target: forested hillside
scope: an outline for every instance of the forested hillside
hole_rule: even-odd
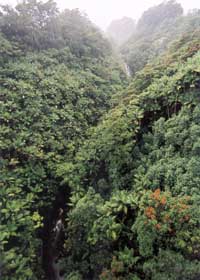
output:
[[[138,22],[134,33],[130,39],[121,48],[121,52],[133,75],[138,71],[142,69],[146,63],[153,60],[157,56],[165,52],[170,45],[173,40],[179,39],[183,33],[189,32],[193,32],[195,28],[199,28],[199,10],[195,10],[191,11],[187,15],[183,15],[183,9],[180,4],[173,0],[169,1],[165,1],[159,5],[151,8],[144,12],[142,16]]]
[[[120,59],[113,52],[110,44],[88,18],[77,10],[67,10],[60,12],[53,1],[43,2],[36,0],[26,0],[14,8],[2,6],[0,12],[0,162],[1,169],[0,196],[0,278],[4,280],[48,279],[85,280],[196,280],[200,278],[200,117],[200,14],[197,10],[184,17],[180,5],[173,1],[166,2],[145,12],[139,21],[132,39],[122,47],[121,52],[132,73],[132,78],[127,77]]]
[[[58,172],[58,165],[65,165],[73,160],[76,151],[87,135],[88,128],[97,124],[98,120],[109,108],[112,94],[121,89],[126,82],[126,77],[117,62],[112,58],[111,49],[108,43],[88,19],[77,10],[58,12],[53,1],[45,3],[30,0],[16,6],[16,8],[2,7],[0,20],[1,36],[1,72],[1,119],[0,137],[1,163],[1,187],[0,191],[1,199],[1,254],[2,260],[1,275],[2,279],[41,279],[43,274],[42,269],[42,258],[45,250],[42,246],[43,239],[47,238],[56,217],[58,209],[54,209],[54,202],[57,196],[61,207],[67,205],[69,189]]]

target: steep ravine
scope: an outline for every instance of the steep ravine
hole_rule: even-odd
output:
[[[59,263],[59,259],[60,259],[64,241],[64,217],[67,211],[67,202],[68,192],[64,189],[60,189],[58,192],[52,207],[52,209],[49,209],[44,217],[44,224],[42,238],[42,244],[43,242],[42,251],[42,265],[45,275],[45,279],[50,280],[61,280],[63,279],[62,275],[62,271],[60,270]]]

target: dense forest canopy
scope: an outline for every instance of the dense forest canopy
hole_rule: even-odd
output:
[[[53,1],[44,2],[32,1],[25,1],[14,8],[2,7],[0,23],[1,33],[1,120],[0,146],[1,152],[1,236],[2,275],[3,279],[41,279],[41,238],[44,234],[41,226],[54,218],[50,211],[59,189],[63,187],[65,193],[70,191],[57,171],[57,166],[71,162],[76,151],[86,136],[88,128],[97,124],[98,120],[111,105],[110,101],[112,94],[124,87],[126,83],[126,77],[121,67],[112,56],[109,44],[87,18],[77,10],[58,12]]]
[[[4,280],[48,279],[85,280],[196,280],[200,278],[200,162],[199,158],[200,148],[200,12],[196,10],[184,16],[182,6],[174,1],[167,1],[146,11],[133,29],[131,38],[121,46],[118,54],[112,50],[111,44],[80,10],[58,11],[55,1],[24,0],[14,8],[1,5],[0,14],[0,163],[1,171],[0,194],[0,278]],[[130,68],[132,76],[127,78],[124,63]]]

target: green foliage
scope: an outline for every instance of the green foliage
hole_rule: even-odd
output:
[[[90,250],[97,248],[108,248],[104,255],[108,257],[105,267],[101,266],[100,279],[195,279],[199,274],[199,243],[200,239],[199,222],[199,162],[198,158],[199,134],[198,126],[199,120],[199,68],[200,56],[198,43],[199,39],[199,31],[195,32],[182,38],[180,42],[175,42],[172,48],[164,55],[137,74],[125,92],[118,96],[118,100],[115,105],[103,118],[96,127],[90,130],[90,135],[76,155],[74,163],[66,171],[65,178],[76,193],[80,189],[87,194],[88,187],[92,187],[101,195],[103,200],[95,204],[96,218],[92,218],[91,228],[85,235],[85,245],[91,246]],[[171,271],[167,269],[171,256]],[[90,266],[92,276],[97,266],[97,262],[92,271]],[[179,263],[175,262],[176,255]],[[88,274],[82,274],[87,278]]]
[[[195,12],[183,17],[181,7],[173,1],[166,2],[146,12],[138,23],[134,44],[130,43],[129,47],[132,53],[128,59],[133,72],[143,69],[135,75],[126,90],[127,78],[116,58],[112,55],[110,45],[86,17],[77,10],[58,12],[54,1],[43,2],[32,0],[27,0],[12,8],[7,6],[1,7],[0,20],[0,71],[1,79],[0,112],[0,164],[1,170],[0,201],[0,247],[2,279],[44,279],[42,268],[42,242],[46,236],[47,226],[50,233],[56,218],[56,213],[52,213],[55,207],[62,207],[68,212],[65,218],[65,238],[62,253],[58,257],[65,279],[137,280],[142,279],[194,280],[199,278],[200,256],[199,197],[200,111],[199,100],[200,74],[199,13]],[[149,59],[162,52],[175,38],[176,40],[164,54],[143,68]],[[55,198],[62,192],[62,204]],[[177,31],[181,36],[178,40]]]
[[[168,250],[167,251],[161,250],[159,251],[158,257],[153,259],[144,265],[144,270],[147,272],[148,278],[151,274],[151,279],[154,280],[179,280],[183,279],[185,280],[194,279],[198,279],[200,271],[200,267],[199,262],[186,260],[181,254]]]
[[[140,193],[122,193],[113,195],[110,200],[97,208],[99,218],[94,222],[92,230],[92,237],[88,240],[93,244],[98,241],[105,243],[109,241],[114,249],[114,256],[110,265],[110,269],[103,270],[100,279],[114,279],[118,277],[121,279],[133,279],[130,277],[139,277],[143,275],[144,279],[159,279],[159,275],[166,278],[167,267],[168,263],[165,257],[161,260],[161,251],[164,256],[170,251],[172,256],[177,254],[180,260],[179,264],[172,262],[171,272],[174,278],[171,279],[179,279],[176,275],[178,268],[182,274],[185,273],[189,276],[184,279],[193,279],[199,272],[199,263],[193,255],[198,254],[199,250],[200,233],[199,226],[199,210],[194,198],[186,197],[174,197],[168,192],[162,192],[158,189],[153,192],[151,191]],[[183,262],[185,257],[186,266],[180,266]],[[189,260],[194,257],[194,261]]]
[[[69,280],[81,280],[82,279],[79,273],[78,272],[74,272],[73,274],[73,272],[69,274],[66,279]]]
[[[1,5],[0,24],[0,30],[7,39],[19,45],[25,52],[30,51],[36,51],[45,50],[51,48],[61,49],[67,46],[69,47],[71,52],[80,58],[84,56],[96,57],[101,58],[107,54],[111,54],[110,46],[106,40],[102,36],[100,31],[90,22],[88,18],[77,9],[73,10],[66,10],[62,12],[59,12],[54,1],[50,0],[44,2],[37,0],[25,0],[14,8],[7,6]]]
[[[113,241],[120,240],[120,238],[123,238],[123,231],[125,231],[127,235],[130,234],[129,229],[129,224],[127,227],[125,224],[126,218],[131,212],[134,217],[137,206],[137,198],[135,194],[129,193],[125,191],[121,191],[112,195],[109,201],[106,201],[104,204],[97,208],[98,214],[99,212],[99,217],[94,223],[89,240],[90,243],[91,241],[94,245],[98,240],[103,240],[107,239]]]
[[[122,88],[126,81],[125,75],[119,64],[111,54],[108,43],[86,17],[77,10],[60,13],[56,10],[55,2],[25,1],[13,8],[3,6],[0,18],[0,38],[1,54],[0,65],[1,85],[0,108],[0,144],[1,188],[0,192],[1,200],[1,211],[0,222],[1,239],[2,275],[3,279],[43,279],[41,254],[44,229],[50,214],[52,205],[59,190],[68,189],[63,176],[64,170],[72,165],[74,156],[78,148],[87,136],[89,127],[96,125],[99,119],[111,106],[111,95]]]
[[[72,185],[80,184],[84,186],[92,186],[101,193],[106,196],[110,190],[130,187],[135,179],[139,175],[132,171],[137,168],[141,169],[140,162],[141,157],[145,159],[141,154],[147,148],[138,146],[141,136],[139,135],[144,134],[144,139],[146,139],[146,132],[150,133],[154,122],[161,118],[169,118],[175,116],[181,108],[182,104],[186,104],[184,108],[190,106],[192,110],[192,102],[198,102],[196,98],[197,90],[199,83],[199,53],[195,57],[190,59],[184,64],[171,64],[164,72],[162,77],[157,76],[157,70],[152,69],[152,76],[149,80],[149,85],[143,85],[143,80],[140,82],[141,77],[145,79],[149,72],[148,68],[136,78],[129,87],[127,93],[124,98],[114,109],[109,112],[95,129],[91,131],[91,136],[77,155],[77,163],[72,169],[73,172],[77,172],[77,176],[73,180]],[[138,179],[143,181],[144,174]],[[147,170],[143,167],[143,173]],[[71,176],[68,172],[67,177]]]
[[[42,225],[42,220],[38,212],[30,212],[30,206],[34,201],[34,195],[30,193],[25,196],[21,188],[17,186],[14,178],[10,178],[10,186],[6,185],[6,189],[2,183],[0,192],[1,200],[0,206],[1,210],[1,215],[0,219],[1,223],[0,229],[1,235],[0,245],[1,259],[2,279],[35,279],[35,275],[33,274],[33,270],[37,269],[39,273],[40,268],[36,268],[38,261],[37,249],[41,242],[37,238],[35,231]]]
[[[155,6],[144,12],[142,16],[139,20],[138,25],[139,30],[143,30],[141,31],[147,33],[151,30],[153,30],[163,24],[164,21],[165,25],[167,21],[173,20],[183,14],[183,9],[180,4],[176,3],[176,1],[172,0],[161,3],[157,6]]]
[[[67,261],[65,264],[65,269],[67,268],[68,271],[79,271],[83,275],[87,275],[89,276],[88,272],[96,268],[95,274],[96,273],[98,274],[100,268],[105,264],[106,260],[101,256],[102,254],[106,255],[104,247],[100,253],[98,246],[95,247],[87,242],[87,238],[92,227],[93,222],[97,219],[98,215],[97,210],[97,205],[102,205],[102,199],[98,193],[97,195],[91,187],[85,195],[80,193],[78,197],[77,192],[72,195],[71,200],[72,205],[74,205],[73,209],[69,212],[68,219],[68,237],[65,244],[66,251],[67,257],[68,255]],[[98,265],[96,263],[98,259]]]

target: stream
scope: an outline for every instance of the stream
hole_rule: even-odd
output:
[[[64,232],[64,228],[63,224],[62,219],[59,215],[58,218],[54,227],[52,228],[50,227],[46,232],[43,239],[43,253],[42,257],[43,261],[43,268],[45,272],[46,276],[46,279],[51,280],[59,280],[63,279],[60,275],[60,270],[58,262],[60,255],[60,244],[58,244],[62,242],[62,236]]]
[[[131,77],[131,71],[127,63],[124,62],[124,66],[125,72],[128,77]]]
[[[44,224],[42,236],[43,245],[42,248],[42,266],[45,273],[45,279],[50,280],[63,280],[62,273],[59,266],[59,260],[61,257],[63,247],[64,239],[64,214],[66,210],[67,200],[67,192],[62,190],[58,192],[51,210],[48,210],[44,217]]]

